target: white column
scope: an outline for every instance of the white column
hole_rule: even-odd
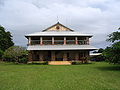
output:
[[[40,45],[43,45],[43,39],[44,38],[40,37]]]
[[[52,45],[54,45],[54,37],[52,37]]]
[[[66,37],[64,37],[64,45],[66,45]]]
[[[75,37],[75,44],[78,44],[78,37]]]
[[[29,37],[28,40],[28,44],[31,45],[31,37]]]

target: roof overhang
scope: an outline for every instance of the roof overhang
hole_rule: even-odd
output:
[[[35,32],[37,33],[30,34],[26,34],[25,37],[34,36],[85,36],[92,37],[94,35],[88,34],[84,34],[77,32]]]
[[[86,50],[93,51],[91,50],[96,50],[98,49],[90,45],[30,45],[32,46],[28,46],[27,50]]]

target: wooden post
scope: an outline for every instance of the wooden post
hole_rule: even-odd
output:
[[[67,53],[65,51],[63,54],[63,61],[67,61]]]
[[[52,45],[54,45],[54,37],[52,37]]]
[[[86,37],[87,43],[88,46],[89,44],[89,37]]]
[[[32,51],[29,51],[28,57],[28,61],[32,61]]]
[[[66,37],[64,37],[64,45],[66,45]]]
[[[51,61],[55,61],[55,51],[51,51]]]
[[[75,54],[75,60],[78,61],[79,59],[79,52],[76,51]]]
[[[75,44],[79,45],[78,44],[78,37],[75,37]]]
[[[43,45],[43,39],[44,38],[40,37],[40,45]]]
[[[31,45],[31,37],[29,37],[28,40],[28,44]]]
[[[39,55],[39,60],[42,61],[43,61],[43,53],[41,51]]]

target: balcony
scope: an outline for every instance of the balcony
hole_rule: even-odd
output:
[[[63,45],[64,44],[64,40],[54,40],[54,45]]]
[[[42,40],[42,44],[45,45],[53,45],[51,44],[56,45],[63,45],[64,44],[64,40],[54,40],[52,43],[52,40]],[[87,45],[87,43],[88,45],[87,40],[78,40],[78,45]],[[76,43],[75,42],[77,41],[73,40],[66,40],[66,44],[69,45],[75,45]],[[40,45],[40,40],[31,40],[31,45]]]
[[[75,44],[75,40],[66,40],[66,44]]]
[[[78,40],[78,44],[81,45],[87,45],[87,43],[88,45],[87,40]]]
[[[31,45],[40,45],[40,40],[31,40]]]
[[[52,40],[43,40],[43,45],[52,45]]]

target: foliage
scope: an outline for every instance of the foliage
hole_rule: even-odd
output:
[[[7,33],[4,28],[5,27],[0,26],[0,48],[3,52],[4,51],[8,48],[14,45],[14,43],[13,43],[11,34],[8,30]]]
[[[113,32],[113,33],[108,35],[109,38],[106,40],[112,42],[119,41],[120,39],[120,32],[116,31],[118,32]]]
[[[114,43],[111,47],[107,47],[103,53],[104,57],[105,56],[107,61],[111,63],[116,64],[116,63],[120,64],[120,42],[118,42]]]
[[[118,32],[112,32],[114,33],[110,34],[108,39],[106,40],[112,42],[114,43],[109,47],[108,47],[104,50],[103,54],[108,62],[115,64],[117,63],[120,64],[120,32],[116,31]]]
[[[0,50],[0,60],[2,58],[3,52],[4,51]]]
[[[100,48],[97,53],[101,53],[105,50],[103,48]]]
[[[72,65],[79,65],[83,63],[79,61],[72,61]]]
[[[32,64],[39,65],[48,65],[48,61],[37,61],[39,62],[35,61],[36,62],[33,61],[28,63],[29,64],[30,64],[34,65]]]
[[[27,53],[28,53],[23,47],[17,46],[13,46],[9,48],[4,52],[3,59],[4,57],[5,61],[10,61],[18,63],[23,63],[27,62]]]
[[[97,62],[101,61],[105,61],[105,57],[102,55],[97,55],[99,56],[94,56],[89,59],[92,61],[97,61]]]
[[[93,53],[101,53],[105,50],[103,48],[99,48],[99,49],[94,51]]]

